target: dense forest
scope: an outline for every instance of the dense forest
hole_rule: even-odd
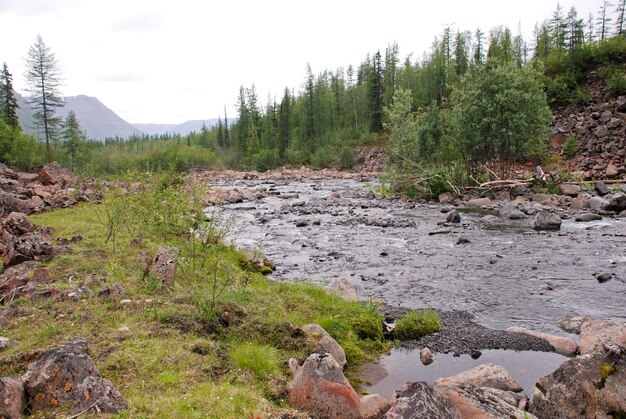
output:
[[[355,162],[354,145],[381,145],[387,148],[388,174],[401,184],[405,181],[418,185],[420,179],[428,179],[433,192],[444,190],[450,182],[466,183],[486,172],[507,176],[514,161],[530,159],[541,161],[546,155],[547,123],[551,120],[550,110],[571,103],[587,104],[590,98],[583,81],[590,70],[598,69],[612,95],[626,94],[626,48],[624,16],[626,0],[615,8],[605,1],[595,16],[579,17],[575,8],[565,11],[558,3],[551,17],[535,27],[532,39],[523,39],[519,29],[515,32],[507,27],[468,31],[447,27],[433,41],[431,49],[420,58],[400,57],[398,44],[391,44],[383,51],[374,51],[356,66],[316,72],[308,65],[300,89],[286,87],[280,98],[260,98],[254,85],[240,88],[238,94],[238,119],[231,121],[224,115],[216,126],[187,136],[136,137],[128,139],[109,139],[103,143],[87,139],[73,114],[63,121],[50,120],[53,130],[45,136],[46,145],[20,132],[11,98],[11,75],[5,65],[0,82],[0,98],[4,117],[0,121],[0,156],[3,162],[23,168],[31,168],[47,160],[56,160],[86,174],[117,173],[129,170],[150,170],[171,167],[181,170],[197,167],[267,170],[285,165],[296,166],[351,168]]]

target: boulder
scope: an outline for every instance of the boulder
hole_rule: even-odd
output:
[[[612,320],[590,320],[582,322],[580,330],[579,351],[580,355],[589,354],[597,351],[604,352],[603,344],[606,340],[626,347],[626,323]]]
[[[581,332],[581,327],[584,322],[590,320],[587,316],[573,315],[571,316],[567,316],[563,318],[558,321],[557,326],[564,331],[569,333],[580,334]]]
[[[428,365],[434,362],[434,357],[431,351],[427,348],[423,348],[420,350],[419,357],[420,355],[420,360],[424,365]]]
[[[21,418],[27,403],[27,399],[22,380],[14,378],[0,378],[0,417],[13,419],[16,418]]]
[[[556,230],[560,229],[561,224],[561,220],[559,216],[555,214],[551,213],[547,211],[540,211],[535,217],[533,223],[533,229],[538,230]]]
[[[336,362],[334,357],[327,353],[313,353],[307,359],[302,366],[298,369],[289,385],[289,399],[291,406],[308,411],[313,417],[328,418],[372,418],[379,417],[388,407],[388,403],[382,403],[383,398],[379,396],[371,397],[367,396],[361,399],[343,374],[341,366]]]
[[[102,298],[115,298],[122,297],[125,293],[125,289],[118,283],[114,284],[103,288],[97,292],[97,297]]]
[[[564,183],[566,184],[559,184],[558,186],[559,192],[563,195],[571,196],[572,197],[576,197],[582,190],[581,186],[573,184],[568,184]]]
[[[619,175],[620,171],[617,166],[613,163],[609,163],[606,168],[605,171],[605,176],[609,178],[615,177]]]
[[[610,204],[607,200],[601,197],[596,197],[589,198],[588,206],[590,209],[597,210],[606,210],[609,208]]]
[[[621,417],[626,411],[626,367],[623,360],[613,365],[614,360],[604,354],[596,353],[589,356],[573,358],[567,361],[551,374],[543,377],[539,380],[531,399],[529,411],[538,417],[559,419],[572,418],[600,418]]]
[[[554,351],[565,356],[575,356],[577,351],[577,342],[571,338],[552,335],[545,333],[530,330],[522,327],[513,326],[506,329],[508,332],[521,333],[536,337],[545,340],[556,350]]]
[[[62,168],[58,163],[54,162],[45,165],[40,168],[38,175],[38,180],[44,185],[50,185],[57,184],[62,186],[65,185],[74,179],[74,177],[70,170]]]
[[[248,265],[253,269],[263,274],[268,274],[274,271],[274,266],[264,254],[259,250],[247,247],[244,247],[239,250],[246,256]]]
[[[609,202],[609,208],[607,209],[612,210],[618,212],[626,209],[626,195],[622,192],[617,192],[610,197]]]
[[[455,408],[459,411],[462,418],[481,419],[503,418],[528,419],[536,418],[535,416],[518,408],[519,401],[522,397],[511,392],[499,390],[487,387],[480,387],[469,384],[459,384],[455,385],[438,385],[434,388],[451,401]]]
[[[8,349],[9,348],[16,346],[20,343],[16,341],[6,337],[0,336],[0,352],[2,352]]]
[[[77,394],[69,414],[74,415],[92,408],[96,409],[97,413],[112,414],[128,409],[128,404],[118,391],[109,380],[103,379],[99,377],[87,376],[84,379],[78,389]]]
[[[408,382],[401,389],[396,391],[392,399],[392,403],[391,407],[387,412],[384,417],[388,419],[414,418],[433,419],[445,418],[448,419],[459,419],[462,417],[460,413],[449,400],[425,382]]]
[[[490,363],[486,363],[451,377],[440,378],[434,382],[435,388],[444,385],[471,384],[480,387],[489,387],[506,391],[521,392],[522,388],[507,371],[503,367]]]
[[[343,368],[347,362],[346,359],[345,352],[343,349],[328,332],[319,325],[315,324],[307,324],[301,327],[306,334],[308,338],[313,340],[315,347],[314,352],[327,353],[331,354],[340,367]]]
[[[572,200],[571,207],[571,209],[576,210],[580,210],[585,209],[589,207],[589,197],[584,194],[580,194]]]
[[[11,234],[15,236],[19,236],[33,231],[33,225],[26,214],[17,212],[11,212],[7,217],[2,224],[3,228]]]
[[[468,207],[480,207],[484,206],[489,205],[492,203],[491,199],[484,197],[486,198],[481,198],[471,199],[469,200],[464,204]]]
[[[326,288],[333,293],[345,300],[352,301],[358,301],[358,295],[357,286],[351,283],[345,278],[341,277],[336,280]]]
[[[28,233],[19,237],[15,237],[7,244],[7,248],[3,259],[5,268],[11,266],[27,261],[36,260],[49,260],[53,255],[53,248],[50,239],[38,233]]]
[[[578,222],[586,222],[597,221],[602,219],[602,216],[592,213],[584,213],[575,217],[575,221]]]
[[[443,223],[460,223],[461,221],[461,217],[457,210],[453,210],[448,212],[443,220],[442,219]]]
[[[508,202],[500,209],[499,214],[500,217],[508,219],[515,220],[527,218],[526,214],[523,213],[519,208],[520,203],[516,202]]]
[[[76,339],[47,351],[41,359],[29,365],[23,379],[25,388],[33,409],[43,409],[63,403],[71,402],[80,394],[79,389],[86,377],[99,377],[95,364],[87,352],[87,342],[83,339]]]
[[[610,190],[607,185],[603,182],[601,181],[599,181],[594,184],[594,188],[597,193],[602,196],[607,195],[610,191]]]
[[[157,251],[155,256],[152,261],[152,269],[155,274],[157,280],[160,281],[164,285],[169,287],[173,285],[175,276],[176,264],[176,254],[175,249],[168,247],[160,247]]]

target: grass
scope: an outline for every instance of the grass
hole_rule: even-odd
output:
[[[84,239],[71,245],[74,252],[56,257],[47,263],[52,281],[38,288],[74,289],[84,283],[93,293],[77,301],[53,299],[32,303],[24,296],[9,304],[26,311],[24,317],[12,318],[6,326],[0,327],[0,335],[19,341],[19,345],[0,354],[0,376],[18,376],[24,373],[28,365],[41,351],[77,337],[87,338],[90,353],[103,377],[112,381],[129,403],[129,410],[117,416],[125,418],[172,417],[213,417],[218,418],[272,416],[285,407],[283,401],[273,399],[267,385],[268,377],[290,379],[286,361],[292,356],[303,361],[313,349],[312,343],[298,333],[296,328],[306,323],[321,323],[345,349],[348,361],[345,372],[355,387],[359,386],[359,368],[362,363],[375,359],[390,347],[392,343],[383,341],[379,315],[375,307],[343,300],[319,287],[304,282],[288,283],[271,281],[241,264],[242,254],[229,246],[210,245],[212,257],[218,255],[220,267],[214,272],[210,266],[195,265],[188,259],[181,259],[173,287],[167,289],[142,274],[147,262],[166,238],[183,249],[188,245],[184,236],[166,235],[140,218],[134,218],[132,228],[124,228],[120,218],[114,240],[105,241],[109,228],[105,215],[106,198],[104,204],[84,203],[76,207],[32,215],[32,223],[53,228],[53,238],[81,235]],[[203,296],[209,301],[214,279],[223,287],[208,315],[200,307],[195,296]],[[96,296],[99,289],[119,283],[126,290],[122,297],[100,298]],[[107,199],[126,199],[144,202],[133,196],[114,196]],[[131,217],[137,215],[132,205],[124,203]],[[61,416],[68,412],[59,410],[45,414]]]
[[[394,332],[396,337],[401,340],[405,340],[416,339],[427,334],[439,331],[440,329],[440,320],[436,311],[430,309],[426,309],[421,312],[413,310],[408,312],[406,315],[397,320],[396,319]]]

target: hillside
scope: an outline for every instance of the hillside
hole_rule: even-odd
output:
[[[210,129],[218,124],[218,119],[209,119],[207,120],[190,120],[180,124],[163,124],[141,123],[134,123],[133,126],[145,133],[149,135],[160,135],[169,134],[185,136],[193,132],[200,132],[203,122],[207,128]]]

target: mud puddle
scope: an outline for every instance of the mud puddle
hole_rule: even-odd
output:
[[[261,188],[266,192],[261,199],[223,206],[226,212],[236,216],[240,231],[235,240],[239,245],[260,247],[277,268],[272,277],[277,280],[304,279],[325,286],[341,276],[358,286],[360,299],[374,298],[393,306],[464,311],[474,314],[476,322],[495,329],[517,326],[553,333],[561,333],[555,325],[560,318],[575,313],[599,317],[626,320],[626,257],[626,220],[606,218],[598,222],[578,223],[564,219],[561,231],[549,233],[532,231],[530,220],[510,221],[474,212],[461,213],[462,223],[452,227],[436,225],[444,217],[440,206],[377,198],[362,181],[341,179],[320,180],[255,180],[217,181],[214,186],[226,188]],[[610,272],[614,279],[600,285],[594,276],[598,272]],[[460,237],[470,243],[458,245]]]

